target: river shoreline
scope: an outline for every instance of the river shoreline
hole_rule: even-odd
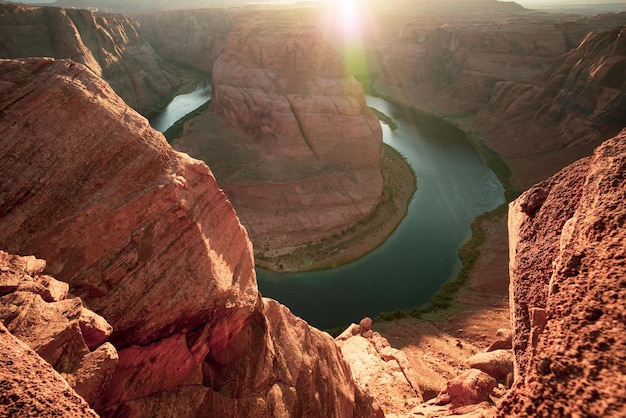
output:
[[[283,255],[271,257],[266,254],[255,254],[256,267],[281,273],[290,272],[301,272],[334,268],[352,262],[366,255],[384,243],[393,233],[400,224],[407,214],[409,204],[417,188],[417,181],[414,171],[400,153],[387,144],[383,144],[383,148],[381,156],[381,169],[383,177],[383,190],[380,202],[370,217],[358,223],[350,228],[323,240],[295,248]]]

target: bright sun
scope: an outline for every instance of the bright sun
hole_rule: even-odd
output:
[[[339,3],[339,18],[342,32],[346,41],[352,41],[357,40],[361,37],[362,21],[361,11],[358,5],[358,0],[341,0]]]

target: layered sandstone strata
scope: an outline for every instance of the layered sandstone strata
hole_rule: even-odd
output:
[[[147,121],[123,102],[104,81],[83,65],[62,59],[0,60],[0,130],[3,140],[0,164],[0,247],[14,254],[33,254],[48,261],[45,273],[69,283],[70,291],[114,326],[110,341],[119,350],[119,360],[110,382],[92,406],[104,416],[181,415],[260,416],[300,414],[314,416],[383,416],[373,400],[359,390],[331,337],[308,326],[274,301],[262,301],[257,289],[250,241],[236,214],[206,165],[171,149],[161,134],[151,129]]]
[[[154,110],[154,106],[169,98],[180,82],[178,74],[158,56],[141,33],[138,22],[130,16],[99,14],[86,10],[4,4],[0,6],[0,58],[47,57],[70,59],[84,64],[97,74],[109,82],[115,91],[133,108],[144,113]]]
[[[215,62],[226,45],[227,36],[232,29],[237,15],[235,12],[219,9],[187,10],[165,11],[135,16],[141,25],[141,32],[160,57],[189,64],[203,71],[210,73]]]
[[[564,15],[548,15],[520,10],[503,13],[485,8],[486,3],[476,8],[484,12],[481,17],[463,10],[434,13],[414,19],[406,25],[394,46],[387,55],[381,75],[374,86],[377,91],[394,99],[446,118],[498,153],[511,168],[513,186],[523,189],[550,176],[566,165],[591,153],[603,140],[616,134],[624,125],[625,108],[623,26],[626,22],[626,14],[599,15],[592,18],[573,19]]]
[[[587,155],[605,139],[614,135],[626,125],[626,32],[626,26],[611,31],[588,34],[578,47],[561,56],[547,69],[529,82],[505,81],[496,84],[494,94],[488,106],[476,116],[465,122],[467,126],[482,132],[489,144],[505,158],[516,176],[523,180],[523,187],[538,182],[570,162]],[[518,140],[511,140],[511,131]]]
[[[624,305],[626,294],[626,255],[624,251],[626,208],[626,130],[604,143],[591,156],[567,167],[551,178],[533,187],[511,205],[509,214],[511,274],[511,309],[514,328],[514,344],[516,371],[516,383],[511,393],[500,408],[500,416],[623,416],[626,412],[626,371]]]
[[[324,39],[315,25],[281,14],[273,18],[269,15],[254,21],[239,24],[229,35],[226,48],[213,67],[212,109],[232,127],[225,131],[201,132],[191,126],[175,146],[204,159],[214,166],[216,174],[247,228],[258,251],[290,248],[331,236],[368,217],[379,201],[382,190],[380,163],[382,136],[379,122],[367,106],[361,85],[347,73],[340,55]]]

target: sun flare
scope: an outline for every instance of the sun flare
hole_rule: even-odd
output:
[[[341,28],[345,40],[352,41],[360,38],[361,36],[363,21],[358,0],[341,0],[339,3],[339,16]]]

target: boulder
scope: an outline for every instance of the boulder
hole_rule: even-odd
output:
[[[439,405],[451,404],[451,408],[457,408],[462,406],[479,404],[488,400],[492,391],[497,385],[496,379],[489,375],[477,369],[469,369],[447,383],[446,389],[440,393],[436,399],[435,403]]]
[[[501,349],[474,355],[467,360],[467,364],[471,368],[480,370],[495,378],[497,380],[503,380],[514,371],[513,362],[513,354],[511,350]]]

